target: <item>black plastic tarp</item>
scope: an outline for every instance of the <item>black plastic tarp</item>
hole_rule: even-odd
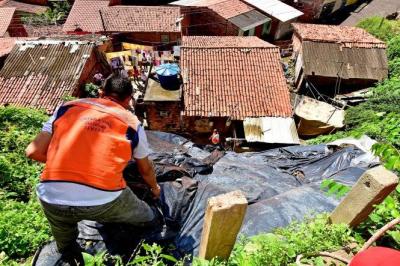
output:
[[[332,211],[339,202],[337,198],[328,195],[320,189],[321,180],[331,178],[347,185],[353,185],[366,169],[372,166],[365,163],[355,163],[355,159],[365,152],[353,146],[341,148],[336,146],[330,147],[326,145],[293,146],[260,152],[239,153],[229,152],[223,153],[219,151],[209,152],[200,148],[185,138],[172,134],[157,132],[147,132],[152,152],[151,157],[154,161],[158,180],[162,188],[160,200],[156,202],[151,200],[145,186],[141,183],[133,162],[125,171],[126,180],[136,194],[161,210],[165,226],[156,230],[146,230],[113,224],[101,225],[95,222],[84,221],[79,224],[80,233],[79,242],[91,253],[107,250],[112,254],[128,255],[141,239],[153,241],[163,245],[172,244],[176,246],[175,255],[179,257],[188,254],[197,255],[203,223],[204,214],[208,198],[235,190],[243,191],[249,203],[248,209],[240,234],[248,236],[271,231],[278,227],[283,227],[294,221],[318,213]],[[49,249],[54,250],[54,244],[50,244],[40,251],[36,265],[48,265]]]

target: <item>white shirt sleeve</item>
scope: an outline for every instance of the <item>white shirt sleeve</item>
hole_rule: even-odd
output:
[[[44,132],[48,132],[48,133],[52,134],[52,129],[53,123],[57,116],[57,113],[59,109],[59,107],[57,108],[56,109],[53,114],[47,121],[43,123],[42,131]]]
[[[133,152],[133,158],[136,159],[142,159],[146,157],[150,154],[150,150],[148,144],[147,137],[144,128],[140,125],[138,128],[137,132],[138,134],[138,143]]]

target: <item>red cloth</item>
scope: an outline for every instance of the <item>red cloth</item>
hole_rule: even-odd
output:
[[[358,254],[351,260],[349,266],[400,266],[400,251],[393,249],[382,247],[372,247]]]

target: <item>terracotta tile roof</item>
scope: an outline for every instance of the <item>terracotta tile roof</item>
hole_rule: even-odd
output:
[[[15,44],[16,41],[32,40],[36,38],[27,38],[7,37],[3,37],[5,38],[0,38],[0,57],[4,56],[10,53]]]
[[[239,0],[224,0],[226,1],[222,1],[219,3],[209,6],[209,8],[218,14],[222,17],[226,19],[228,19],[253,10],[254,10],[254,8],[243,2]]]
[[[16,9],[13,7],[0,7],[0,37],[4,36],[6,33],[10,24],[11,24],[14,13]]]
[[[67,32],[75,30],[77,26],[84,31],[89,32],[100,32],[104,30],[101,18],[99,14],[100,9],[109,5],[109,0],[76,0],[73,5],[73,6],[63,27],[63,31]]]
[[[17,12],[18,11],[19,11],[27,13],[31,13],[35,14],[42,13],[46,11],[48,7],[44,6],[37,5],[20,2],[11,0],[2,0],[4,1],[0,1],[0,6],[7,7],[15,7]]]
[[[38,108],[42,108],[51,113],[59,105],[63,102],[62,97],[69,95],[75,95],[77,91],[79,79],[86,63],[92,53],[95,44],[87,42],[80,42],[74,41],[73,43],[66,41],[41,40],[39,41],[30,41],[15,45],[12,51],[7,58],[3,67],[0,71],[0,104],[14,104],[20,106],[28,106]]]
[[[276,46],[262,40],[257,37],[252,36],[244,38],[239,38],[236,36],[221,36],[217,37],[217,36],[212,37],[208,36],[184,36],[183,38],[184,42],[182,42],[182,47],[201,48],[261,48],[276,48]]]
[[[215,12],[224,18],[227,19],[243,14],[252,10],[254,10],[254,8],[240,0],[182,0],[180,1],[176,1],[171,3],[172,5],[187,6],[203,7],[207,7]]]
[[[114,32],[180,32],[180,27],[176,25],[176,23],[180,16],[180,7],[164,6],[111,6],[113,7],[101,8],[101,14],[104,21],[105,31]]]
[[[189,116],[216,117],[230,117],[235,120],[242,120],[246,117],[291,117],[293,112],[290,104],[289,93],[280,61],[279,48],[259,40],[255,37],[198,37],[194,36],[188,37],[184,36],[182,41],[181,54],[181,65],[184,84],[184,115]]]
[[[386,46],[384,42],[376,38],[367,32],[363,29],[355,27],[344,26],[324,25],[310,24],[292,23],[295,31],[303,41],[331,42],[342,43],[346,47],[373,48],[385,48]]]

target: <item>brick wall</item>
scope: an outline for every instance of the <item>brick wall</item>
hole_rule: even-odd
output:
[[[181,130],[180,124],[181,124],[180,114],[181,110],[181,102],[147,102],[146,105],[146,115],[148,127],[151,130],[156,130],[168,132],[180,132]]]

